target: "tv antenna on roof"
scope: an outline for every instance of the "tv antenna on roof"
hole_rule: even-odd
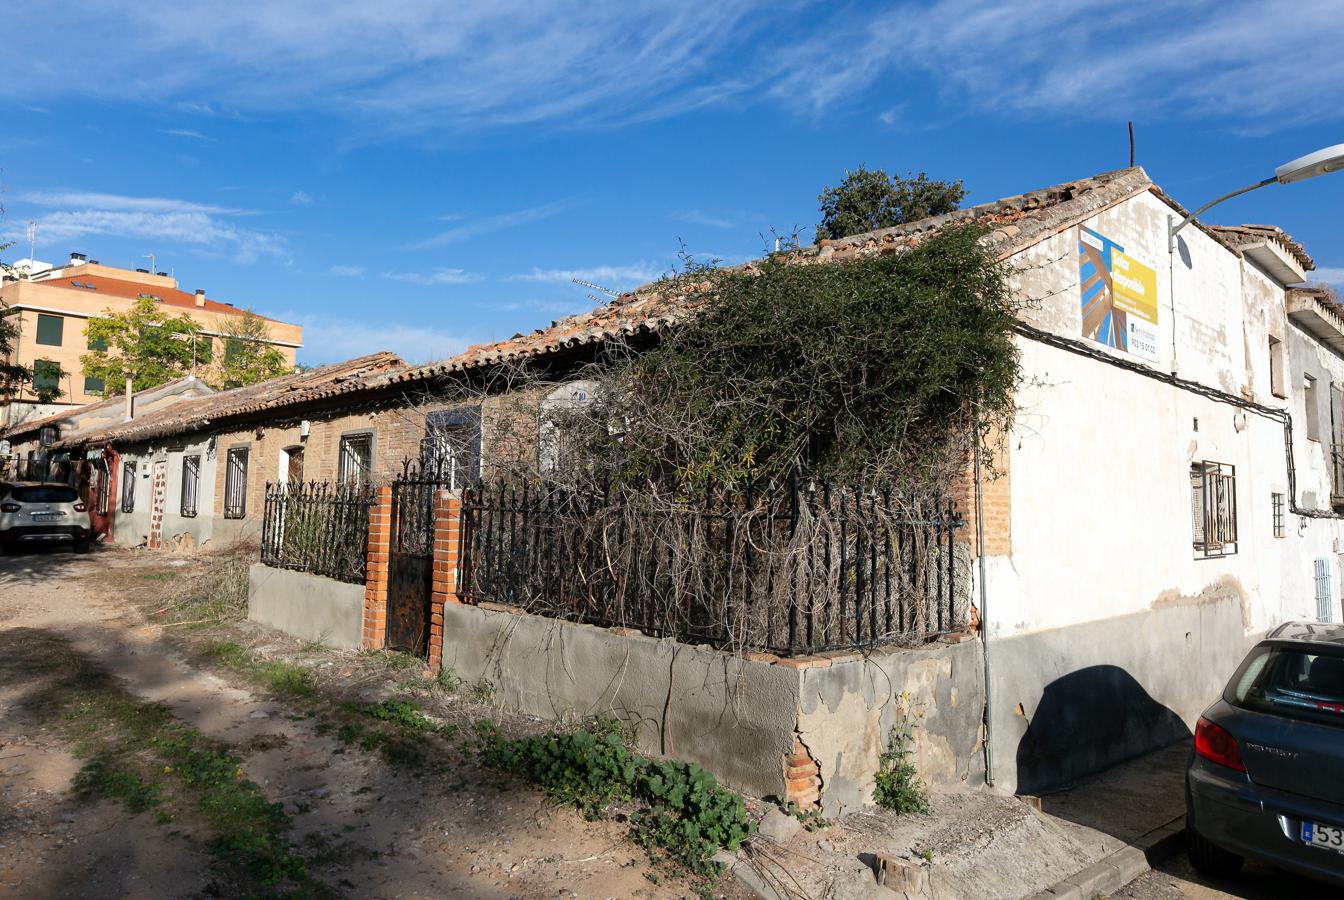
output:
[[[150,260],[150,265],[149,269],[151,273],[157,272],[156,265],[156,258],[155,254],[151,252],[141,257]]]
[[[571,281],[577,285],[585,287],[599,292],[611,298],[615,298],[620,296],[620,292],[600,285],[577,278],[572,278]]]

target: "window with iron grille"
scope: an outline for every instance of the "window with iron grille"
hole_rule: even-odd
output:
[[[341,483],[356,486],[367,484],[369,480],[371,469],[373,437],[371,433],[343,435],[340,444],[338,479]]]
[[[1318,620],[1322,622],[1331,622],[1333,618],[1333,604],[1330,565],[1329,560],[1325,558],[1319,558],[1314,561],[1315,589]]]
[[[185,517],[195,517],[197,513],[197,503],[200,459],[200,455],[189,455],[182,458],[181,515]]]
[[[1237,511],[1234,466],[1207,461],[1192,464],[1190,471],[1193,546],[1197,558],[1221,557],[1237,553]]]
[[[224,518],[229,519],[240,519],[245,517],[248,461],[248,448],[234,448],[229,450],[227,455],[224,505]]]
[[[1277,538],[1284,538],[1286,533],[1285,524],[1285,495],[1281,493],[1272,493],[1273,536]]]
[[[472,406],[433,412],[426,417],[426,434],[421,443],[421,464],[424,471],[437,473],[438,477],[448,482],[454,490],[479,478],[481,467],[481,432],[479,407]]]
[[[99,460],[95,469],[97,484],[96,484],[95,507],[97,512],[102,515],[106,515],[109,511],[110,499],[111,475],[105,462]]]
[[[134,512],[137,463],[133,461],[126,461],[123,466],[123,473],[121,511],[127,513]]]

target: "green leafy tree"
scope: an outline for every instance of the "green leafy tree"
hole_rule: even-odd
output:
[[[134,391],[147,389],[190,373],[194,359],[198,367],[205,368],[211,361],[210,339],[202,333],[201,326],[185,314],[170,316],[163,305],[151,297],[141,296],[126,312],[105,311],[104,315],[89,320],[87,330],[91,351],[80,357],[84,376],[102,379],[105,385],[104,396],[124,394],[126,377],[131,377]]]
[[[43,364],[43,370],[35,373],[33,368],[21,365],[14,361],[14,355],[19,335],[19,328],[14,312],[0,299],[0,396],[7,397],[17,394],[24,385],[30,385],[40,402],[49,403],[61,396],[59,384],[66,374],[58,364],[48,361]],[[0,262],[0,275],[13,275],[13,268]],[[0,252],[8,248],[9,244],[0,244]]]
[[[231,317],[220,332],[224,342],[223,356],[215,377],[216,387],[231,388],[253,384],[290,373],[294,370],[277,348],[268,342],[269,337],[264,319],[247,309],[241,316]]]
[[[904,177],[890,177],[883,169],[869,170],[862,166],[852,171],[847,170],[845,178],[838,187],[826,187],[819,196],[822,221],[817,227],[816,240],[834,239],[897,225],[957,210],[964,196],[965,189],[961,180],[951,181],[931,180],[922,172]]]

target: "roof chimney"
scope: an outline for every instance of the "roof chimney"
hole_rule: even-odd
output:
[[[196,307],[204,307],[206,301],[204,289],[196,289],[195,294],[194,303]]]
[[[87,257],[85,254],[76,252],[70,252],[69,265],[74,266],[83,264],[87,261]]]

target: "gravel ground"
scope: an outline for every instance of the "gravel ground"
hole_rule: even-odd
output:
[[[202,662],[195,653],[205,643],[227,637],[260,654],[293,657],[313,668],[323,686],[353,697],[387,695],[418,674],[391,657],[329,652],[240,623],[207,628],[181,621],[180,588],[220,559],[176,560],[133,550],[98,548],[91,555],[43,552],[0,558],[0,631],[11,640],[55,635],[107,668],[137,697],[164,704],[178,718],[242,756],[245,776],[292,813],[294,846],[325,848],[309,859],[310,870],[339,897],[382,898],[684,897],[693,894],[690,884],[654,873],[619,821],[586,822],[575,811],[546,803],[537,791],[478,767],[464,746],[455,756],[450,774],[417,777],[385,763],[380,755],[342,744],[297,710]],[[119,802],[75,800],[69,786],[83,761],[21,711],[25,692],[33,689],[20,670],[0,682],[0,897],[227,897],[232,887],[217,880],[201,829],[186,821],[160,826],[148,812],[132,816]],[[486,690],[464,686],[452,694],[426,688],[419,694],[429,710],[447,721],[466,723],[484,715],[503,722],[506,734],[543,726],[490,709]],[[716,895],[745,897],[730,881]]]

